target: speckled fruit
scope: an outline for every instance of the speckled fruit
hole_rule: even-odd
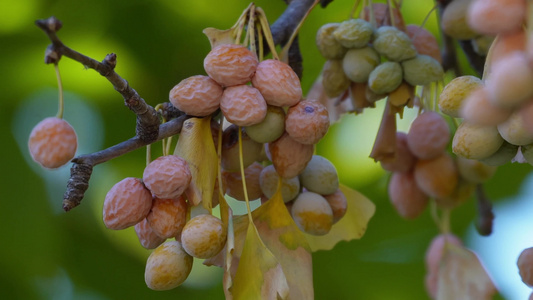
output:
[[[415,48],[419,54],[427,55],[432,57],[440,63],[442,62],[442,59],[439,45],[434,35],[426,29],[417,25],[411,24],[406,26],[406,32],[408,36],[409,36]]]
[[[414,155],[409,148],[407,142],[407,134],[403,132],[396,132],[396,144],[394,156],[393,158],[381,160],[380,163],[383,169],[388,171],[395,172],[407,172],[413,168],[417,158]]]
[[[476,125],[466,122],[462,122],[456,131],[453,138],[452,145],[453,153],[464,158],[481,160],[487,158],[495,153],[500,147],[504,141],[500,135],[496,126],[484,126]]]
[[[456,0],[450,2],[446,7],[443,12],[441,20],[441,26],[443,31],[448,35],[453,38],[460,40],[469,40],[474,38],[480,34],[472,29],[467,20],[467,12],[472,0]]]
[[[347,48],[343,47],[339,41],[334,37],[333,32],[337,29],[340,24],[338,23],[329,23],[324,25],[317,31],[316,40],[316,44],[320,53],[324,58],[329,59],[341,59],[347,51]]]
[[[441,93],[439,97],[438,103],[439,107],[443,113],[455,118],[460,118],[460,110],[462,105],[464,101],[474,90],[483,86],[482,80],[474,76],[466,75],[464,76],[456,77],[445,86]]]
[[[268,104],[276,106],[291,106],[296,104],[302,97],[302,91],[299,78],[290,66],[278,60],[272,59],[268,59],[259,63],[255,74],[252,79],[252,85],[259,90]]]
[[[459,175],[457,167],[452,157],[444,151],[441,155],[430,160],[418,160],[414,169],[414,176],[417,184],[424,193],[432,197],[446,197],[452,194],[457,186],[459,178]]]
[[[163,243],[166,239],[161,237],[154,232],[148,223],[147,219],[143,219],[143,220],[135,225],[134,229],[141,244],[144,248],[149,249],[154,249]]]
[[[354,82],[358,83],[362,83],[367,82],[371,72],[380,62],[380,58],[378,53],[374,49],[370,47],[363,47],[365,48],[354,49],[350,49],[346,54],[343,59],[343,68],[344,72],[349,79]]]
[[[56,117],[49,117],[38,123],[31,131],[28,143],[29,150],[32,158],[43,167],[52,169],[60,167],[69,162],[75,155],[77,147],[77,136],[75,131],[67,121]]]
[[[523,115],[517,111],[512,113],[510,117],[504,122],[498,125],[498,131],[504,140],[512,144],[517,145],[527,145],[533,143],[533,133],[526,129],[524,124]]]
[[[374,29],[370,23],[362,19],[350,19],[345,21],[344,21],[334,30],[333,35],[338,42],[342,45],[347,48],[361,48],[367,46],[373,34]]]
[[[432,111],[426,111],[415,118],[415,119],[412,123],[407,136],[407,141],[410,151],[417,157],[421,159],[432,159],[442,154],[450,140],[450,130],[447,123],[441,115]]]
[[[309,144],[309,145],[318,143],[323,136],[327,133],[329,126],[329,115],[325,106],[319,102],[306,100],[298,103],[297,105],[290,107],[287,113],[285,121],[285,131],[296,141],[303,144]]]
[[[401,85],[403,77],[403,71],[401,65],[396,62],[387,61],[379,65],[370,73],[368,81],[368,86],[374,93],[379,94],[387,94],[393,91]]]
[[[189,220],[182,231],[181,240],[183,247],[187,253],[194,257],[204,259],[211,258],[220,252],[225,245],[227,233],[221,220],[209,214],[201,214]]]
[[[148,258],[145,270],[145,281],[148,287],[153,290],[169,290],[177,287],[183,283],[187,278],[192,270],[193,258],[183,250],[181,244],[177,241],[167,241],[155,249]]]
[[[118,230],[127,228],[136,224],[143,220],[148,214],[152,205],[152,196],[150,192],[143,184],[139,178],[126,178],[116,184],[110,189],[105,198],[103,208],[103,220],[106,227],[110,229]]]
[[[236,172],[240,170],[239,149],[238,137],[239,127],[235,125],[231,125],[223,131],[222,144],[222,167],[225,171],[232,172]],[[253,140],[241,128],[242,132],[243,164],[243,168],[246,168],[254,162],[262,159],[262,155],[261,153],[264,145]]]
[[[262,192],[260,186],[260,182],[259,178],[263,167],[260,163],[254,161],[251,165],[244,169],[247,192],[249,200],[255,200],[261,198]],[[226,184],[226,194],[232,197],[237,200],[241,201],[245,201],[242,178],[240,171],[236,172],[230,172],[224,171],[223,174]]]
[[[271,142],[277,139],[284,133],[285,127],[285,111],[280,107],[267,105],[267,112],[265,118],[259,123],[254,125],[248,126],[245,129],[247,135],[253,140],[259,143],[266,143]]]
[[[334,193],[329,195],[327,195],[323,196],[331,207],[333,215],[333,223],[335,223],[339,221],[346,213],[348,206],[347,200],[346,197],[343,192],[339,189]]]
[[[479,88],[471,92],[464,101],[460,110],[460,115],[466,121],[473,124],[489,126],[492,125],[497,125],[508,119],[512,112],[512,110],[496,106],[490,98],[493,96],[486,87],[479,87]]]
[[[311,192],[303,192],[297,197],[292,206],[291,211],[292,216],[297,226],[303,231],[309,234],[316,235],[324,235],[329,232],[333,223],[333,213],[331,208],[326,199],[321,195]]]
[[[260,176],[259,181],[261,190],[268,199],[272,198],[277,190],[279,179],[280,178],[275,169],[273,165],[269,165],[262,170]],[[300,191],[300,181],[298,176],[291,178],[281,178],[281,191],[282,197],[285,203],[291,201],[296,198]]]
[[[313,155],[312,159],[309,162],[303,172],[299,175],[301,184],[309,191],[323,195],[327,195],[335,193],[339,186],[339,181],[337,172],[335,166],[330,161],[323,157],[318,155]]]
[[[207,116],[215,112],[219,107],[223,89],[220,85],[208,76],[196,75],[183,80],[171,89],[169,96],[169,100],[175,107],[189,115],[202,117]]]
[[[388,187],[388,194],[391,202],[400,216],[406,219],[416,219],[425,209],[429,201],[429,196],[422,191],[418,186],[415,180],[413,172],[393,172]]]
[[[273,164],[278,174],[283,178],[292,178],[299,175],[304,169],[312,157],[314,149],[314,145],[302,144],[296,141],[285,132],[279,139],[268,144]]]
[[[376,32],[376,37],[373,42],[374,49],[380,54],[384,56],[389,60],[399,62],[413,58],[417,55],[417,51],[408,35],[405,32],[401,31],[395,27],[389,26],[381,26]]]
[[[342,60],[329,60],[324,64],[322,76],[322,84],[324,88],[325,93],[329,98],[333,98],[337,97],[341,95],[349,88],[350,84],[350,80],[343,71]]]
[[[151,210],[147,217],[150,226],[157,235],[163,238],[170,238],[178,235],[182,230],[186,222],[188,206],[187,203],[183,197],[179,197],[178,199],[163,199],[155,198],[153,202]]]
[[[482,183],[486,181],[492,177],[495,173],[497,169],[495,166],[490,166],[484,163],[477,160],[472,160],[460,157],[457,157],[457,164],[459,172],[462,178],[470,182],[475,183]]]
[[[223,44],[213,48],[205,58],[204,61],[204,68],[208,75],[221,85],[225,87],[245,84],[250,81],[256,70],[258,64],[258,60],[255,54],[242,45],[228,44]]]
[[[188,163],[181,157],[174,155],[168,155],[159,157],[150,163],[145,169],[143,173],[143,181],[146,186],[157,198],[166,199],[178,199],[188,187],[192,178]]]
[[[441,80],[444,75],[443,69],[440,63],[430,56],[424,55],[418,55],[414,58],[402,62],[404,80],[410,84],[414,86],[419,85],[425,85],[435,81]]]
[[[248,126],[260,123],[264,120],[267,112],[267,105],[261,93],[256,88],[246,85],[239,85],[226,88],[221,98],[220,107],[225,117],[232,123],[239,126]]]

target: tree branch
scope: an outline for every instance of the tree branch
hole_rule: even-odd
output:
[[[61,22],[53,16],[47,19],[37,20],[36,25],[45,32],[52,43],[47,50],[45,57],[45,63],[57,63],[63,55],[79,62],[89,68],[96,70],[100,75],[104,76],[123,97],[126,105],[131,110],[137,115],[136,128],[137,136],[142,140],[148,143],[155,141],[158,136],[158,132],[160,121],[154,108],[146,103],[134,89],[129,86],[128,82],[120,76],[114,70],[116,63],[116,54],[108,54],[101,63],[76,51],[64,45],[58,37],[56,33],[62,26]]]
[[[283,45],[288,41],[294,30],[314,3],[314,0],[294,0],[289,3],[286,9],[282,14],[271,26],[271,30],[275,44],[278,45],[278,44]]]

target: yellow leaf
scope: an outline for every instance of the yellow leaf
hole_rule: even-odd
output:
[[[236,28],[232,28],[224,30],[213,28],[209,27],[211,28],[206,28],[202,31],[208,38],[211,44],[211,48],[213,48],[219,45],[224,44],[233,44],[235,43],[236,33]]]
[[[212,198],[217,172],[218,159],[211,132],[210,122],[211,118],[207,117],[205,118],[191,118],[185,121],[174,154],[182,157],[187,161],[191,172],[192,178],[189,188],[185,192],[189,202],[193,205],[198,205],[201,201],[204,208],[211,212],[212,206]]]
[[[491,299],[497,290],[491,279],[479,260],[476,254],[466,248],[454,245],[450,243],[446,243],[442,260],[440,264],[438,279],[437,300],[457,299],[470,300],[476,300]]]
[[[305,235],[310,246],[313,252],[320,250],[330,250],[339,242],[343,240],[348,241],[361,238],[364,234],[366,230],[368,222],[375,212],[375,204],[358,192],[341,184],[340,188],[346,197],[348,205],[346,214],[337,223],[333,225],[329,233],[323,236],[318,236],[306,234]]]

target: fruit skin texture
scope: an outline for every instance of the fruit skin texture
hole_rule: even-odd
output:
[[[441,80],[444,75],[444,71],[440,63],[433,58],[429,56],[425,55],[418,55],[414,58],[402,62],[403,72],[403,79],[413,86],[420,85],[425,85],[435,81]]]
[[[450,81],[444,88],[441,93],[439,97],[439,101],[438,105],[442,112],[452,117],[456,118],[460,118],[460,110],[463,103],[472,92],[483,85],[482,80],[474,76],[467,75],[458,77],[457,77]]]
[[[143,173],[143,181],[146,186],[157,198],[164,199],[178,199],[188,187],[192,178],[188,164],[183,158],[175,155],[168,155],[159,157],[151,162],[145,169]]]
[[[207,116],[215,112],[219,107],[223,89],[221,86],[208,76],[197,75],[185,79],[172,88],[169,94],[169,100],[175,107],[189,115],[202,117]]]
[[[473,124],[466,122],[462,122],[459,126],[454,135],[452,143],[452,149],[453,153],[464,158],[481,160],[487,158],[497,152],[504,141],[500,135],[496,126],[482,126]]]
[[[201,214],[189,220],[182,231],[181,240],[183,247],[187,253],[194,257],[204,259],[211,258],[220,252],[225,245],[227,233],[221,220],[209,214]]]
[[[299,176],[301,183],[308,191],[323,195],[327,195],[335,193],[338,189],[339,185],[339,181],[337,172],[334,166],[330,161],[323,157],[318,155],[314,155],[303,171]]]
[[[48,117],[37,124],[32,130],[29,137],[28,146],[32,159],[37,162],[42,166],[46,168],[52,169],[60,167],[69,162],[75,155],[77,148],[77,137],[76,133],[70,124],[65,120],[55,117]]]
[[[277,173],[283,178],[292,178],[298,176],[304,169],[312,157],[314,149],[313,145],[302,144],[296,141],[285,132],[279,139],[268,144],[268,148],[271,155],[272,161]]]
[[[245,47],[240,45],[230,44],[223,44],[213,48],[205,58],[204,61],[204,68],[207,74],[222,86],[226,87],[245,84],[250,81],[256,70],[258,63],[256,55]]]
[[[319,102],[306,100],[298,103],[297,105],[290,107],[287,113],[285,121],[285,131],[296,141],[303,144],[310,145],[318,143],[323,136],[327,133],[329,126],[329,115],[325,106]]]
[[[468,9],[467,20],[472,29],[480,33],[495,35],[501,33],[512,32],[520,29],[526,17],[526,0],[493,0],[489,1],[483,0],[473,0]]]
[[[406,26],[406,32],[410,38],[415,48],[419,54],[427,55],[432,57],[442,64],[442,59],[439,45],[434,35],[430,32],[424,28],[417,25],[411,24]]]
[[[252,85],[260,91],[265,100],[269,105],[280,106],[291,106],[296,104],[302,97],[302,91],[299,78],[290,66],[278,60],[272,59],[268,59],[259,63],[257,67],[256,72],[252,79]]]
[[[334,38],[333,32],[339,27],[340,23],[329,23],[324,25],[317,31],[316,40],[317,47],[323,57],[327,59],[341,59],[348,49],[344,47]]]
[[[373,34],[373,29],[372,25],[368,22],[362,19],[351,19],[344,21],[334,30],[333,34],[336,40],[346,48],[361,48],[366,46],[370,40]]]
[[[511,144],[505,141],[504,141],[497,151],[490,156],[486,158],[479,160],[482,162],[490,166],[500,166],[511,161],[516,155],[518,151],[519,146]]]
[[[146,218],[153,231],[159,236],[166,239],[176,236],[181,232],[186,222],[188,206],[187,203],[183,197],[179,197],[178,199],[163,199],[155,198],[153,201],[152,207],[150,212]]]
[[[517,112],[512,113],[510,117],[504,122],[497,126],[498,131],[504,140],[512,144],[517,145],[527,145],[533,143],[533,133],[529,131],[525,128],[523,117],[525,117],[519,111],[515,111]]]
[[[443,152],[439,157],[429,160],[418,160],[414,169],[414,176],[417,184],[423,192],[432,197],[444,198],[452,194],[457,186],[459,177],[458,170],[452,157],[445,152]]]
[[[347,210],[347,201],[346,197],[343,192],[339,189],[334,193],[329,195],[325,195],[324,197],[330,206],[332,210],[333,216],[333,222],[334,224],[340,220],[345,214]]]
[[[308,234],[317,235],[324,235],[329,232],[333,223],[333,213],[331,208],[325,198],[318,194],[311,192],[303,192],[297,197],[292,206],[291,210],[291,214],[295,222],[300,229]]]
[[[395,27],[389,26],[381,26],[376,32],[376,37],[373,42],[373,46],[376,51],[391,61],[399,62],[413,58],[418,54],[408,35]]]
[[[484,163],[477,160],[472,160],[460,157],[457,157],[457,164],[459,172],[462,178],[470,182],[475,183],[482,183],[486,181],[492,177],[495,173],[497,169],[495,166],[490,166]]]
[[[177,287],[183,283],[187,278],[192,270],[193,258],[184,251],[181,244],[177,241],[167,241],[155,249],[148,258],[145,270],[145,282],[150,289],[159,291],[172,289]]]
[[[482,86],[472,91],[464,101],[461,107],[460,113],[460,117],[463,117],[465,121],[475,124],[488,126],[493,125],[497,125],[508,119],[512,112],[512,110],[496,106],[491,99],[492,96],[486,87]]]
[[[343,70],[342,64],[342,60],[329,60],[324,64],[322,76],[322,84],[324,88],[326,95],[330,98],[334,98],[339,96],[343,94],[350,86],[350,79],[346,75]]]
[[[531,287],[533,287],[533,246],[532,248],[528,248],[523,250],[520,255],[517,262],[517,265],[519,269],[519,273],[523,282],[527,285]]]
[[[144,248],[149,249],[154,249],[163,243],[166,239],[159,236],[153,231],[149,224],[148,220],[145,218],[134,226],[134,229],[141,244]]]
[[[399,63],[388,61],[390,62],[385,62],[376,67],[369,75],[368,86],[374,93],[381,94],[386,94],[396,90],[401,83],[403,78],[401,65]]]
[[[261,93],[256,88],[246,85],[239,85],[226,88],[221,98],[220,107],[225,117],[232,123],[238,126],[248,126],[260,123],[265,117],[267,113],[267,105]]]
[[[222,167],[225,171],[232,172],[240,171],[239,150],[238,137],[239,127],[235,125],[231,125],[223,131],[222,144]],[[246,168],[254,162],[261,159],[261,153],[264,145],[253,140],[241,128],[242,132],[243,163],[243,167]]]
[[[259,162],[254,162],[249,166],[244,169],[245,176],[246,182],[246,186],[248,194],[248,199],[251,200],[259,199],[262,195],[262,191],[260,187],[260,175],[264,167]],[[232,197],[237,200],[241,201],[245,201],[242,179],[240,171],[236,172],[229,172],[223,171],[223,175],[226,183],[226,194]]]
[[[450,131],[447,123],[442,116],[435,112],[431,111],[426,111],[417,117],[412,123],[409,131],[407,135],[407,143],[410,150],[416,157],[427,160],[435,158],[442,154],[450,140]]]
[[[259,178],[260,186],[261,190],[265,196],[269,199],[273,197],[277,189],[279,177],[280,177],[276,171],[273,165],[269,165],[262,170]],[[298,176],[291,178],[281,178],[281,191],[282,197],[285,203],[291,201],[297,197],[299,193],[300,189],[300,181]]]
[[[380,161],[381,166],[385,170],[393,172],[406,172],[411,170],[414,166],[417,159],[414,155],[410,150],[407,143],[407,134],[403,132],[396,132],[396,145],[394,157],[390,159],[385,159]]]
[[[442,30],[448,35],[453,38],[460,40],[469,40],[474,38],[480,34],[475,31],[471,27],[468,22],[467,15],[467,11],[472,1],[470,0],[456,0],[450,2],[446,7],[442,15],[441,22]]]
[[[416,183],[413,172],[394,172],[391,177],[389,182],[388,189],[389,198],[391,202],[400,216],[406,219],[415,219],[424,211],[429,201],[429,196],[424,193],[418,186]]]
[[[373,48],[369,47],[363,47],[365,48],[354,49],[350,49],[346,54],[343,59],[343,68],[344,72],[349,79],[354,82],[359,83],[363,83],[367,82],[370,74],[375,67],[380,63],[380,59],[379,55]]]
[[[143,220],[148,214],[152,206],[152,196],[149,190],[145,188],[140,179],[130,177],[122,180],[116,184],[110,189],[105,198],[103,208],[103,220],[106,227],[110,229],[118,230],[127,228],[136,224]]]
[[[267,112],[264,120],[257,124],[252,125],[245,128],[246,134],[253,140],[259,143],[266,143],[271,142],[277,139],[284,133],[285,129],[285,111],[280,107],[268,105],[267,108]]]

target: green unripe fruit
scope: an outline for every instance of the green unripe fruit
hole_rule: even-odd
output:
[[[284,110],[280,107],[268,105],[267,109],[267,113],[265,119],[261,122],[257,124],[245,127],[246,134],[253,140],[259,143],[266,143],[271,142],[279,138],[283,134],[285,127],[285,114]]]
[[[339,186],[339,181],[336,169],[332,163],[324,157],[316,155],[314,155],[304,170],[300,175],[301,184],[308,190],[323,195],[327,195],[335,193]]]
[[[273,165],[269,165],[263,169],[260,175],[259,181],[261,190],[268,199],[272,198],[277,190],[279,180],[280,176],[276,171]],[[298,196],[300,189],[300,181],[298,176],[290,178],[281,178],[281,191],[282,197],[284,202],[288,202],[294,199]]]
[[[417,51],[408,35],[395,27],[389,26],[381,26],[376,32],[376,37],[373,43],[374,49],[380,54],[384,56],[389,60],[399,62],[413,58],[417,55]]]
[[[403,77],[403,71],[400,64],[396,62],[384,62],[375,68],[370,74],[369,79],[368,85],[371,90],[375,93],[380,94],[385,94],[389,93],[393,91],[402,83]]]
[[[333,34],[336,40],[343,46],[347,48],[361,48],[367,46],[371,38],[373,33],[373,29],[372,25],[368,22],[362,19],[351,19],[341,23],[338,28],[334,30]]]
[[[363,83],[368,81],[369,76],[372,71],[380,62],[380,58],[378,53],[373,49],[369,47],[357,49],[351,49],[345,54],[343,61],[343,68],[344,72],[349,79],[354,82],[359,83]]]
[[[490,166],[500,166],[512,161],[511,160],[516,156],[519,146],[515,145],[509,143],[504,141],[500,147],[495,153],[488,157],[480,160],[482,162]]]
[[[415,58],[408,60],[402,62],[404,80],[410,84],[414,86],[419,85],[426,85],[432,82],[436,81],[441,80],[444,74],[443,68],[439,62],[433,58],[429,56],[425,55],[417,55]]]
[[[350,84],[350,80],[346,75],[343,70],[342,64],[342,60],[329,60],[324,64],[322,78],[322,82],[326,95],[330,98],[334,98],[339,96],[349,88]]]
[[[316,43],[319,50],[322,56],[327,59],[341,59],[347,51],[347,48],[343,47],[335,38],[332,33],[338,28],[339,24],[337,23],[330,23],[324,25],[318,30],[316,38]]]

